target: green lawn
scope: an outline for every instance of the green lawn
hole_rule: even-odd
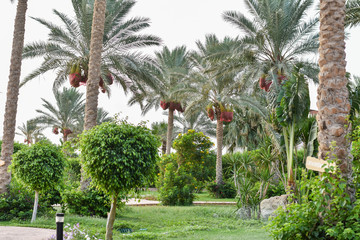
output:
[[[232,198],[228,198],[220,199],[212,197],[207,191],[204,191],[200,193],[195,193],[195,200],[193,201],[204,201],[221,202],[236,202],[236,199]],[[156,191],[151,191],[148,190],[140,192],[141,199],[142,198],[149,200],[158,200],[158,192]]]
[[[245,221],[236,219],[234,213],[236,206],[202,206],[180,207],[150,206],[148,207],[125,207],[118,215],[114,227],[114,239],[202,239],[206,240],[211,239],[217,240],[226,239],[250,239],[255,240],[257,239],[266,240],[270,238],[263,228],[263,224],[254,220]],[[83,217],[65,214],[65,223],[75,224],[80,222],[80,228],[89,230],[91,234],[99,233],[102,238],[105,233],[106,219],[101,218]],[[55,228],[54,216],[46,218],[39,218],[34,224],[24,223],[20,223],[15,221],[9,222],[0,222],[0,225],[10,225]],[[125,228],[131,228],[133,233],[126,234],[120,233],[119,229]]]

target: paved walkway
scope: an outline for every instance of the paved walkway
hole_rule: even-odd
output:
[[[36,228],[24,227],[0,226],[0,240],[46,240],[56,233],[55,230],[49,229]],[[158,205],[161,203],[158,201],[142,199],[136,199],[132,198],[127,201],[126,205],[131,206],[153,206]],[[235,205],[235,202],[221,202],[199,201],[195,201],[193,205]]]
[[[34,228],[26,227],[20,227],[4,226],[0,226],[0,239],[3,240],[46,240],[50,238],[51,236],[56,234],[56,231],[51,229]]]

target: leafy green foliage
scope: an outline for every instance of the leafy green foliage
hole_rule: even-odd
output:
[[[286,209],[278,209],[277,214],[271,221],[267,227],[274,239],[331,239],[358,239],[360,236],[360,224],[358,220],[360,215],[360,200],[352,204],[349,196],[346,191],[347,183],[345,179],[341,177],[339,170],[334,173],[329,173],[330,169],[335,170],[331,166],[323,175],[309,180],[307,177],[304,177],[300,185],[304,188],[310,188],[310,194],[304,195],[301,203],[292,203],[287,205]]]
[[[217,198],[235,198],[236,194],[236,191],[233,184],[228,182],[223,182],[222,184],[218,184],[215,182],[209,182],[206,186],[207,191],[214,197]]]
[[[22,149],[13,155],[12,163],[10,167],[13,172],[15,177],[21,181],[25,186],[29,186],[32,190],[39,191],[44,191],[53,189],[57,184],[61,183],[63,178],[64,162],[65,162],[64,157],[62,153],[58,148],[58,147],[46,141],[41,141],[27,148]]]
[[[198,189],[200,190],[205,182],[211,180],[215,175],[215,166],[216,158],[214,154],[209,150],[214,144],[210,140],[210,138],[206,136],[201,132],[196,132],[195,130],[189,129],[187,133],[178,135],[173,144],[173,148],[177,151],[176,154],[177,163],[185,168],[187,173],[195,178],[198,183],[196,184]]]
[[[90,187],[84,191],[82,191],[73,188],[65,191],[62,195],[64,204],[69,213],[71,213],[83,216],[93,216],[106,217],[108,212],[110,208],[110,198],[100,191],[95,189],[94,187]]]
[[[301,65],[296,65],[298,66],[294,66],[290,79],[286,80],[282,86],[278,96],[278,100],[277,100],[279,104],[276,110],[276,114],[279,122],[282,126],[286,127],[290,124],[294,122],[299,123],[304,119],[306,119],[309,113],[310,105],[309,90],[308,85],[305,79],[303,74],[300,73]]]
[[[195,197],[194,195],[196,179],[188,173],[186,167],[182,165],[178,166],[176,155],[172,154],[170,155],[164,155],[159,163],[160,170],[158,180],[159,195],[159,199],[163,205],[168,205],[173,206],[178,205],[182,206],[191,205]]]
[[[126,193],[135,188],[143,187],[150,181],[154,174],[158,155],[157,148],[161,145],[157,138],[153,135],[149,129],[141,125],[136,126],[123,121],[119,123],[111,122],[106,122],[87,131],[80,135],[79,148],[81,152],[82,161],[85,171],[92,178],[92,184],[108,194],[114,196],[120,193]]]
[[[18,220],[27,220],[31,218],[34,199],[34,195],[32,191],[28,188],[23,186],[17,182],[15,178],[11,178],[13,179],[8,187],[8,192],[4,194],[0,195],[0,221],[4,221],[17,219]],[[55,203],[48,200],[55,199],[48,193],[41,194],[40,200],[41,204],[39,204],[38,209],[40,215],[43,215],[52,211],[51,204]]]

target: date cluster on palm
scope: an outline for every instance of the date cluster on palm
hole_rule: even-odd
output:
[[[170,102],[160,101],[160,105],[163,110],[167,110],[168,109],[173,110],[177,110],[179,112],[184,112],[185,110],[186,109],[181,106],[181,103],[174,102]]]
[[[71,86],[76,88],[82,85],[85,86],[88,79],[88,75],[86,70],[81,68],[81,64],[77,63],[77,64],[72,65],[69,76],[69,81]],[[106,93],[105,82],[107,86],[113,84],[113,77],[111,73],[107,73],[104,78],[100,77],[99,85],[99,89],[100,87],[102,93]]]
[[[259,84],[260,88],[266,91],[267,92],[269,92],[271,84],[272,84],[272,80],[268,79],[267,80],[268,74],[262,74],[259,80]],[[281,73],[278,73],[278,83],[281,84],[282,82],[283,81],[287,79],[287,77]]]
[[[233,119],[233,110],[230,108],[226,108],[221,105],[220,105],[219,109],[221,110],[219,111],[218,111],[220,115],[220,121],[227,122],[231,122]],[[210,119],[213,121],[215,116],[215,112],[212,104],[211,104],[206,107],[206,109],[207,113]]]

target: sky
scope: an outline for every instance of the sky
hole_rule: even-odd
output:
[[[233,10],[246,13],[246,8],[242,0],[138,0],[128,17],[142,16],[150,18],[152,25],[141,33],[150,33],[163,39],[163,44],[171,49],[177,46],[184,45],[191,49],[195,49],[195,42],[204,40],[206,34],[215,33],[220,39],[226,36],[236,37],[242,34],[239,30],[223,20],[221,15],[224,11]],[[16,2],[11,4],[9,0],[5,0],[0,9],[0,29],[3,29],[0,40],[0,139],[3,134],[3,120],[5,108],[7,84],[8,80],[14,20],[16,11]],[[31,81],[20,89],[16,127],[39,115],[35,109],[42,109],[41,97],[55,104],[55,100],[52,91],[52,85],[55,75],[52,71]],[[53,8],[72,17],[71,0],[30,0],[27,13],[25,39],[25,44],[36,41],[47,39],[48,30],[30,17],[38,17],[47,19],[55,23],[60,23],[52,12]],[[99,105],[109,112],[112,117],[119,112],[121,118],[128,116],[128,121],[136,124],[142,121],[148,121],[148,127],[152,122],[166,120],[166,116],[163,115],[161,109],[157,111],[154,110],[142,117],[139,105],[127,106],[128,97],[115,83],[112,87],[112,94],[110,100],[105,94],[99,93]],[[349,35],[346,42],[347,66],[347,71],[352,74],[360,76],[360,64],[358,64],[360,49],[360,27],[348,30]],[[22,61],[21,79],[41,64],[41,58]],[[59,136],[53,135],[50,128],[43,132],[47,137],[55,143],[59,143]],[[311,108],[316,108],[316,87],[311,85]],[[160,50],[160,47],[144,50],[149,55],[155,50]],[[23,142],[24,137],[16,135],[14,141]],[[86,89],[80,86],[81,93]],[[70,87],[68,82],[63,87]]]

